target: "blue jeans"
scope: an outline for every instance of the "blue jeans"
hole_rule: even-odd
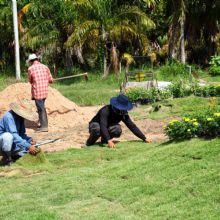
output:
[[[13,137],[11,133],[7,132],[6,132],[0,135],[0,154],[2,157],[4,151],[5,152],[11,152],[12,157],[13,156],[17,156],[16,155],[20,156],[20,157],[25,155],[28,152],[25,150],[15,151],[14,152],[12,148],[13,144]]]
[[[35,100],[35,102],[37,109],[41,109],[41,110],[45,108],[45,100],[47,99],[43,99],[41,100]]]
[[[12,150],[13,138],[12,134],[8,132],[6,132],[0,135],[0,155],[2,155],[2,152],[10,152]]]

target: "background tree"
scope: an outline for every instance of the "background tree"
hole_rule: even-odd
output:
[[[176,0],[94,0],[49,0],[45,1],[41,0],[18,0],[20,40],[20,52],[22,61],[24,61],[29,53],[35,52],[43,56],[44,61],[52,67],[54,67],[55,74],[59,68],[68,73],[74,68],[79,67],[83,69],[92,68],[102,69],[105,77],[109,71],[118,72],[119,64],[123,53],[128,53],[132,55],[138,52],[139,55],[147,55],[151,52],[157,53],[157,57],[163,63],[166,59],[166,55],[170,60],[178,59],[183,63],[187,62],[201,64],[207,64],[211,55],[217,53],[217,48],[219,36],[220,4],[219,0]],[[14,66],[14,44],[11,1],[4,0],[0,0],[0,26],[1,30],[0,53],[0,67],[3,71],[9,67]]]

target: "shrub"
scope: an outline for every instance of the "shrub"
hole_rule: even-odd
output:
[[[173,61],[163,66],[158,69],[157,74],[160,79],[160,77],[164,80],[172,80],[176,78],[176,79],[181,78],[188,78],[189,76],[188,70],[187,70],[186,66],[178,61]]]
[[[220,75],[220,56],[212,56],[211,59],[210,64],[209,62],[210,66],[209,71],[212,76],[215,76]]]
[[[169,138],[172,139],[176,140],[189,139],[193,137],[197,134],[198,130],[200,130],[200,126],[198,122],[197,123],[197,119],[183,118],[181,121],[175,120],[170,121],[168,125],[165,127],[165,131],[166,135],[168,135]]]
[[[126,90],[126,94],[132,102],[141,102],[142,104],[146,104],[151,102],[161,101],[165,99],[167,99],[171,97],[175,98],[179,98],[188,96],[193,95],[203,97],[219,97],[220,95],[220,85],[199,86],[198,84],[194,83],[188,84],[181,80],[176,82],[171,85],[166,89],[160,90],[153,88],[149,89],[141,88],[135,87],[137,88],[130,88]]]
[[[174,83],[169,86],[169,90],[171,91],[171,95],[172,94],[174,98],[184,97],[185,95],[185,89],[186,91],[185,86],[183,82],[184,81],[178,81]]]
[[[146,90],[148,89],[140,88],[131,88],[126,90],[126,94],[131,102],[140,102],[144,104],[151,103],[158,101],[159,101],[170,98],[172,95],[170,90],[169,89],[165,90],[160,90],[153,88]]]
[[[195,114],[190,117],[185,117],[178,121],[179,120],[173,120],[168,123],[164,130],[167,136],[172,140],[178,140],[189,139],[193,137],[215,137],[220,136],[220,112],[216,112],[208,111],[209,112],[199,113]]]

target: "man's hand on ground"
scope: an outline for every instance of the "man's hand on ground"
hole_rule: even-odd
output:
[[[36,155],[39,151],[39,149],[32,145],[31,147],[30,145],[29,152],[31,155]]]
[[[147,137],[144,141],[144,142],[149,143],[153,142],[152,141],[152,139],[148,138]]]
[[[115,148],[116,147],[113,141],[112,140],[108,140],[108,147],[111,148]]]

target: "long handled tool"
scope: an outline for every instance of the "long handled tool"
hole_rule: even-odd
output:
[[[75,75],[62,77],[58,78],[55,78],[54,81],[56,81],[66,79],[73,78],[81,76],[85,76],[84,77],[87,82],[88,78],[88,73],[86,72],[84,73]]]
[[[47,144],[52,143],[62,138],[54,138],[56,139],[51,139],[42,141],[37,143],[38,144],[33,145],[37,148],[38,148],[43,145]]]

